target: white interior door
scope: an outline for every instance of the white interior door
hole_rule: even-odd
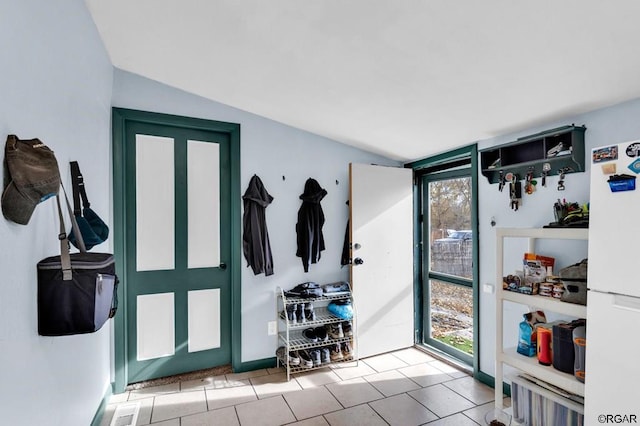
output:
[[[412,170],[408,169],[360,164],[350,164],[351,256],[352,260],[351,277],[356,312],[357,350],[358,357],[365,357],[412,346],[414,342],[413,255],[413,209]]]

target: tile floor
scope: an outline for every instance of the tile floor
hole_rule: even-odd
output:
[[[483,415],[493,407],[494,390],[471,377],[415,348],[402,350],[365,359],[357,363],[339,364],[331,367],[294,375],[288,383],[282,368],[264,369],[251,372],[212,377],[131,391],[112,396],[100,425],[109,426],[117,405],[139,400],[141,406],[137,424],[162,426],[231,425],[313,425],[350,426],[402,425],[461,426],[483,424]]]

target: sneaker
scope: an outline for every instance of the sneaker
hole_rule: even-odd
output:
[[[331,361],[340,361],[344,359],[341,349],[339,344],[335,344],[330,346],[330,357]]]
[[[314,333],[316,337],[318,342],[324,342],[328,341],[327,329],[324,327],[316,327],[318,328],[314,328]]]
[[[313,305],[311,302],[309,302],[305,304],[304,309],[304,316],[307,321],[314,321],[316,320],[316,316]]]
[[[301,365],[300,364],[300,359],[297,353],[298,352],[292,351],[290,352],[289,353],[289,365],[293,367]]]
[[[352,325],[350,321],[346,321],[342,323],[342,327],[343,333],[345,337],[350,337],[353,335],[352,330]]]
[[[305,313],[305,303],[301,303],[295,306],[297,306],[295,313],[297,319],[297,323],[302,323],[306,322]]]
[[[313,366],[316,367],[321,365],[321,354],[319,349],[315,348],[313,349],[308,350],[308,353],[313,363]]]
[[[353,354],[350,344],[347,342],[343,342],[341,345],[341,351],[344,359],[351,359]]]
[[[294,323],[296,322],[296,304],[292,304],[294,305],[286,305],[285,310],[281,311],[280,316],[283,319],[287,319],[289,322]],[[285,311],[286,309],[286,313],[285,315]]]
[[[312,368],[313,366],[313,362],[310,356],[306,350],[298,350],[297,352],[298,356],[300,359],[300,365],[303,367],[308,368]]]
[[[321,363],[324,364],[330,363],[331,361],[330,351],[329,347],[322,347],[321,349],[320,347],[321,357]]]
[[[300,364],[300,359],[295,352],[289,352],[289,356],[285,359],[285,348],[286,347],[282,346],[277,349],[276,354],[278,358],[283,364],[287,364],[291,366],[296,366]]]
[[[303,331],[302,334],[304,338],[314,343],[318,341],[318,339],[313,328],[308,328]]]
[[[327,324],[326,327],[328,335],[332,338],[335,339],[343,338],[345,336],[344,335],[341,323],[336,323],[338,324]]]

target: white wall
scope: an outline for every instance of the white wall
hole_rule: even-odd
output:
[[[479,175],[479,232],[480,254],[480,284],[502,285],[496,282],[495,259],[495,230],[490,226],[491,218],[495,217],[498,227],[540,227],[553,221],[552,204],[559,198],[582,203],[589,201],[589,175],[591,168],[591,149],[595,147],[640,139],[640,99],[635,100],[585,114],[547,123],[518,133],[481,141],[479,143],[479,150],[492,146],[509,142],[521,137],[568,124],[585,125],[587,129],[585,135],[585,157],[586,172],[566,175],[565,183],[566,191],[556,191],[558,175],[547,179],[547,188],[542,188],[540,183],[536,192],[531,195],[523,194],[523,203],[517,212],[513,212],[509,207],[508,191],[498,192],[497,184],[489,184],[485,176]],[[480,292],[480,371],[493,375],[495,368],[494,362],[495,346],[495,295]],[[539,246],[539,253],[556,257],[556,265],[560,268],[579,261],[587,256],[586,243],[560,244],[556,241]],[[509,340],[509,345],[514,347],[517,337],[517,325],[522,319],[521,314],[525,312],[524,308],[518,305],[510,304],[505,314],[505,321],[511,326],[505,329],[505,341]],[[513,269],[520,269],[519,259],[526,249],[526,241],[515,241],[507,249],[514,254],[506,259],[511,259]]]
[[[78,160],[84,173],[92,206],[110,224],[110,107],[113,69],[83,0],[71,0],[52,2],[29,0],[0,2],[0,94],[0,137],[4,143],[7,134],[14,134],[23,139],[38,138],[55,151],[63,181],[70,187],[68,161]],[[63,337],[40,337],[37,333],[37,304],[36,263],[43,258],[59,253],[58,229],[54,198],[38,205],[27,227],[0,218],[0,272],[0,423],[10,425],[72,425],[85,426],[90,423],[110,383],[110,326],[94,334]],[[112,248],[106,243],[94,250],[107,251]]]
[[[303,281],[329,282],[348,279],[348,268],[341,268],[340,259],[348,213],[348,163],[355,162],[394,165],[398,163],[277,122],[217,103],[124,71],[116,69],[114,77],[113,106],[237,123],[241,124],[241,188],[243,194],[251,177],[256,173],[275,200],[266,210],[267,222],[274,262],[274,275],[267,277],[263,274],[255,276],[243,259],[242,282],[242,362],[274,357],[277,346],[276,337],[267,335],[267,323],[276,319],[274,291],[278,285],[288,289]],[[305,180],[311,176],[329,193],[321,203],[326,217],[324,232],[326,247],[318,264],[311,265],[308,273],[304,273],[301,260],[295,256],[296,248],[295,226],[300,205],[299,195],[303,192]]]

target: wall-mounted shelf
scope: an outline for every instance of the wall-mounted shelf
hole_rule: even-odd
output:
[[[512,142],[485,150],[480,152],[481,172],[492,183],[499,183],[501,171],[505,177],[508,172],[516,174],[520,180],[524,179],[529,171],[533,171],[535,178],[543,175],[543,165],[548,162],[551,168],[547,175],[558,175],[561,169],[566,173],[584,172],[585,168],[584,134],[586,130],[585,126],[569,125],[525,137]]]

